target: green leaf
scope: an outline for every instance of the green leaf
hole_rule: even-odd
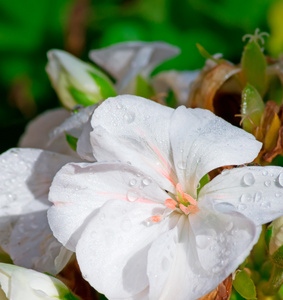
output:
[[[114,97],[117,95],[112,84],[111,85],[110,80],[107,80],[107,79],[92,72],[89,72],[89,73],[96,83],[100,88],[100,92],[103,99],[107,99],[109,97]]]
[[[245,47],[241,58],[242,74],[244,78],[245,83],[249,83],[255,87],[262,96],[265,89],[266,83],[266,68],[267,66],[265,57],[261,50],[260,46],[255,40],[251,40]]]
[[[281,268],[283,268],[283,245],[275,251],[271,257],[272,262],[277,266]]]
[[[256,291],[254,283],[248,274],[246,270],[241,270],[237,272],[235,278],[233,282],[233,286],[235,289],[243,298],[248,299],[256,299]]]
[[[273,226],[270,226],[266,229],[265,238],[266,245],[268,249],[269,251],[269,247],[271,236],[272,236]]]
[[[75,151],[76,151],[78,138],[76,138],[66,133],[65,132],[66,139],[70,147]]]
[[[260,125],[261,119],[264,109],[264,103],[260,95],[255,87],[250,84],[247,84],[245,88],[243,89],[242,94],[242,102],[241,109],[242,123],[243,129],[247,131],[248,132],[252,133],[254,129]]]
[[[208,174],[207,174],[203,176],[199,182],[197,189],[197,194],[198,196],[199,192],[203,186],[209,182],[209,178]]]
[[[146,98],[149,98],[156,94],[153,88],[141,75],[137,75],[136,80],[136,95],[139,96]]]
[[[209,59],[215,62],[215,63],[219,63],[219,60],[213,57],[204,47],[197,43],[196,42],[197,49],[198,47],[199,52],[205,59]]]
[[[170,107],[175,108],[178,106],[178,102],[174,93],[173,90],[170,89],[167,96],[165,100],[166,105]]]

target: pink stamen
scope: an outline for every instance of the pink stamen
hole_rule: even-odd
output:
[[[162,220],[162,216],[160,215],[155,215],[151,217],[151,221],[155,223],[157,223],[161,221]]]
[[[189,203],[196,206],[197,205],[197,201],[192,197],[189,195],[185,193],[184,194],[183,198],[185,198],[188,202],[189,200]]]
[[[188,207],[187,207],[182,204],[179,205],[179,206],[182,211],[186,214],[190,214],[188,213],[190,212]]]
[[[165,206],[173,210],[176,208],[177,202],[175,200],[171,199],[166,199],[165,202]]]
[[[187,208],[190,213],[195,213],[199,211],[199,210],[198,206],[191,205],[190,204]]]

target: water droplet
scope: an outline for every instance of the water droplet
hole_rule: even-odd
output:
[[[130,124],[131,123],[135,120],[135,113],[133,112],[128,112],[128,113],[124,115],[124,120],[128,123]]]
[[[117,109],[121,109],[122,107],[122,106],[119,102],[117,105]]]
[[[136,185],[137,181],[137,180],[133,178],[133,179],[130,180],[129,185],[132,186]]]
[[[17,198],[17,196],[13,194],[7,194],[7,200],[10,201],[15,201]]]
[[[207,248],[211,243],[213,238],[211,235],[201,234],[202,235],[197,235],[196,238],[196,244],[198,248],[203,249]]]
[[[283,173],[280,173],[278,177],[278,183],[282,188],[283,186]]]
[[[182,170],[185,170],[186,168],[186,163],[182,161],[180,161],[177,163],[177,167]]]
[[[163,258],[161,265],[162,265],[162,269],[165,271],[167,271],[168,270],[170,266],[170,262],[169,262],[168,258],[164,257],[166,258]]]
[[[136,190],[129,190],[127,194],[128,201],[133,202],[139,199],[140,196],[138,191]]]
[[[221,175],[228,175],[230,172],[230,170],[228,169],[224,169],[221,173]]]
[[[267,176],[268,174],[269,173],[265,170],[263,170],[262,173],[263,176]]]
[[[278,192],[276,192],[275,196],[278,198],[282,196],[282,193]]]
[[[268,201],[264,202],[260,205],[264,208],[270,208],[271,206],[270,202]]]
[[[255,193],[254,198],[254,202],[260,202],[262,200],[263,196],[261,191],[259,191]]]
[[[250,194],[246,193],[244,194],[242,194],[241,198],[240,196],[240,201],[243,203],[247,203],[251,201],[252,200],[252,196]]]
[[[245,210],[247,207],[247,205],[245,204],[239,204],[238,207],[239,210]]]
[[[143,185],[147,186],[151,183],[151,179],[147,177],[142,180]]]
[[[243,176],[243,181],[244,185],[248,186],[252,186],[255,182],[255,179],[252,173],[248,173]]]
[[[198,158],[197,160],[197,164],[199,164],[201,162],[201,158]]]
[[[226,226],[226,231],[231,231],[234,225],[233,222],[229,222]]]
[[[213,273],[218,273],[221,269],[222,268],[218,265],[217,265],[213,267],[212,270]]]
[[[121,225],[121,229],[126,232],[130,231],[131,229],[132,223],[130,219],[128,218],[124,218],[126,219],[122,220]]]
[[[271,181],[270,180],[266,180],[264,183],[265,186],[268,187],[271,185]]]

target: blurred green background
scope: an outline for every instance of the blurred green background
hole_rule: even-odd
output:
[[[46,58],[46,52],[53,48],[65,49],[84,60],[88,61],[88,53],[91,49],[104,47],[117,42],[133,40],[152,41],[164,41],[179,46],[182,52],[180,56],[162,65],[155,72],[165,69],[191,70],[201,68],[204,62],[196,47],[196,43],[200,43],[211,53],[223,53],[224,57],[235,63],[239,62],[243,46],[242,36],[247,33],[253,33],[256,27],[271,34],[266,47],[269,54],[276,58],[283,50],[283,0],[100,0],[96,1],[86,0],[15,0],[11,1],[0,0],[0,89],[1,93],[0,108],[0,121],[1,145],[0,152],[17,145],[17,141],[28,121],[46,109],[59,106],[57,97],[50,84],[45,72]]]

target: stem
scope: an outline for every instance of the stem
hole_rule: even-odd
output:
[[[273,265],[271,276],[268,282],[264,284],[262,288],[262,292],[266,295],[276,295],[283,283],[283,268]]]

